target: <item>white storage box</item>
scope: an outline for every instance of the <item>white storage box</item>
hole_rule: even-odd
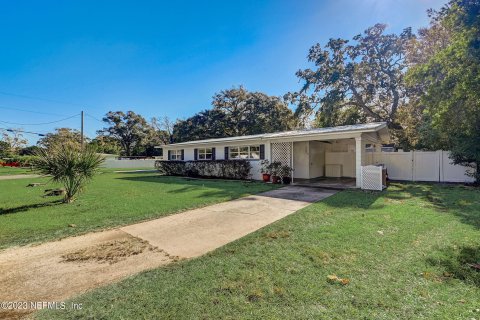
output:
[[[342,165],[338,164],[326,164],[325,167],[325,176],[328,177],[342,177]]]

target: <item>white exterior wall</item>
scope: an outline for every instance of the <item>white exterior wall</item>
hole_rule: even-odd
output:
[[[355,140],[350,139],[346,140],[332,141],[332,143],[326,145],[325,160],[325,166],[330,165],[341,165],[342,169],[341,172],[341,176],[346,177],[356,177],[356,165],[355,161],[356,157],[355,150]]]
[[[265,158],[269,160],[270,154],[270,144],[264,141],[251,141],[253,142],[243,143],[221,144],[204,145],[200,145],[195,147],[182,147],[167,149],[166,147],[164,151],[165,157],[166,160],[168,156],[168,150],[184,150],[184,161],[194,161],[194,149],[203,148],[215,148],[215,160],[225,160],[225,147],[238,146],[252,145],[256,145],[265,144]],[[261,170],[261,166],[260,162],[263,160],[248,160],[252,167],[250,171],[251,178],[255,180],[262,180]]]
[[[293,178],[309,179],[310,177],[309,167],[310,159],[309,155],[310,153],[309,146],[309,142],[307,141],[305,142],[297,142],[293,143],[293,163],[294,169],[293,174]]]
[[[184,148],[184,161],[193,161],[194,159],[194,149],[196,148]],[[167,156],[168,158],[168,153]]]
[[[310,141],[309,148],[310,152],[309,156],[310,160],[309,166],[310,168],[309,177],[314,178],[321,177],[325,175],[325,144],[317,141]]]
[[[361,148],[361,165],[378,164],[384,164],[387,169],[389,178],[393,180],[444,182],[472,182],[473,178],[466,176],[465,172],[470,168],[451,164],[447,151],[425,152],[421,151],[407,152],[365,152],[365,143],[379,144],[372,141],[367,137],[362,137],[359,141]],[[330,140],[331,144],[323,143],[316,141],[294,141],[293,149],[294,178],[315,178],[325,174],[325,166],[331,164],[342,165],[342,176],[355,178],[356,174],[356,139]],[[216,147],[216,160],[224,159],[224,147],[229,146],[256,145],[265,144],[265,159],[271,160],[271,141],[267,140],[249,141],[250,142],[206,145],[200,145],[195,148],[210,147]],[[108,160],[105,166],[111,168],[138,168],[154,166],[154,160]],[[250,160],[251,166],[251,178],[257,180],[261,180],[261,160]],[[178,147],[177,149],[184,149],[184,160],[194,160],[194,151],[194,147]],[[166,159],[169,147],[164,149]],[[323,156],[325,163],[320,162]]]
[[[331,144],[317,141],[301,141],[293,143],[293,150],[294,178],[310,179],[329,175],[325,168],[327,165],[341,166],[341,176],[346,177],[355,177],[355,141],[351,139],[345,140],[331,141]]]

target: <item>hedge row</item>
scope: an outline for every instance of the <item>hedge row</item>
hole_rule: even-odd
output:
[[[173,176],[205,177],[213,178],[234,179],[240,179],[245,180],[250,178],[251,163],[246,160],[216,160],[194,161],[164,161],[160,160],[155,162],[155,166],[160,173],[164,175]]]

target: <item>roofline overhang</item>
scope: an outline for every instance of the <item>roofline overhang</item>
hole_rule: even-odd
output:
[[[172,148],[196,146],[203,145],[239,143],[254,141],[276,141],[281,140],[289,142],[294,141],[305,141],[323,139],[327,140],[344,139],[360,137],[362,133],[366,133],[377,132],[387,127],[387,123],[380,123],[377,127],[371,128],[361,128],[335,132],[318,132],[294,134],[290,136],[271,136],[275,134],[269,134],[254,136],[245,136],[245,138],[237,137],[223,138],[219,141],[215,139],[184,142],[160,146],[156,146],[153,148]]]

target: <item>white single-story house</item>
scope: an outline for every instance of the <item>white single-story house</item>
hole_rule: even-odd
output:
[[[253,179],[261,180],[260,163],[262,159],[267,159],[271,162],[277,161],[290,166],[294,169],[293,174],[293,179],[312,179],[322,177],[341,177],[356,178],[355,185],[361,187],[361,167],[369,164],[369,158],[366,154],[366,149],[380,150],[382,144],[389,142],[389,135],[386,123],[382,122],[372,123],[281,132],[184,142],[161,146],[164,156],[169,160],[193,161],[198,160],[245,159],[251,162],[252,169],[251,174]]]

